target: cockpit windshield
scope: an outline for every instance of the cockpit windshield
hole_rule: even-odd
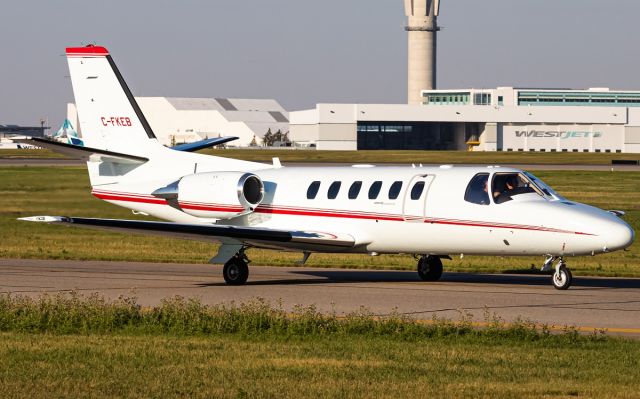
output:
[[[567,200],[560,195],[548,185],[534,175],[530,173],[525,171],[524,174],[530,179],[532,183],[540,189],[548,199],[555,200]]]
[[[534,193],[547,200],[554,200],[567,201],[549,186],[529,172],[498,172],[493,175],[489,186],[490,173],[479,173],[472,177],[466,189],[464,199],[468,202],[481,205],[487,205],[491,204],[490,197],[493,199],[493,203],[498,204],[513,200],[515,196]]]

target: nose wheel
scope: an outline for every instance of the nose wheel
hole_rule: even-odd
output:
[[[565,263],[562,257],[550,257],[546,261],[542,268],[542,271],[550,271],[553,267],[552,265],[555,260],[557,260],[554,273],[552,274],[551,281],[554,287],[559,290],[567,290],[571,286],[572,282],[572,275],[571,271],[567,268]]]
[[[426,256],[422,255],[419,259],[417,265],[417,271],[420,278],[424,281],[437,281],[441,278],[443,270],[442,260],[439,257],[430,255]]]

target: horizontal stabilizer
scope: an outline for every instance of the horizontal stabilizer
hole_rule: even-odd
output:
[[[13,141],[49,149],[53,151],[70,157],[76,159],[82,159],[87,160],[93,154],[97,154],[125,160],[144,163],[148,161],[148,158],[131,155],[93,148],[64,143],[52,140],[34,137],[30,138],[22,139],[17,139]]]
[[[342,247],[353,247],[355,243],[353,237],[346,235],[339,236],[334,234],[317,232],[280,230],[252,227],[239,227],[224,225],[200,224],[182,224],[178,223],[112,219],[84,218],[53,216],[35,216],[18,219],[25,221],[64,224],[91,227],[126,232],[149,233],[159,235],[202,240],[208,238],[230,238],[250,242],[255,241],[269,243],[301,243],[325,246]]]
[[[170,148],[177,151],[192,152],[222,144],[238,139],[238,137],[232,136],[226,136],[224,137],[212,138],[190,143],[180,144]]]

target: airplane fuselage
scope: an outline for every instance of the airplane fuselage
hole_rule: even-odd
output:
[[[466,167],[445,165],[440,167],[391,167],[364,165],[348,167],[291,167],[275,168],[265,164],[265,168],[251,171],[264,182],[264,200],[252,211],[216,223],[229,225],[318,231],[322,233],[351,235],[355,240],[355,246],[339,251],[364,253],[465,254],[494,255],[589,255],[625,248],[633,241],[633,230],[617,216],[604,210],[534,191],[515,195],[508,201],[499,204],[489,192],[487,203],[475,203],[464,197],[474,176],[487,176],[487,186],[499,175],[524,174],[518,169],[494,167]],[[175,175],[161,182],[153,182],[147,187],[129,185],[125,182],[103,188],[94,185],[94,195],[116,204],[166,220],[185,223],[211,223],[221,208],[235,206],[212,200],[188,204],[198,216],[193,216],[150,194],[158,188],[182,177]],[[319,252],[336,252],[335,248],[311,247]],[[205,166],[199,173],[207,174]]]

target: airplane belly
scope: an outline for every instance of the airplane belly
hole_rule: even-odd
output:
[[[372,236],[372,243],[367,246],[368,251],[383,253],[393,253],[440,254],[499,255],[523,256],[530,255],[580,255],[589,254],[597,243],[593,238],[582,236],[573,232],[563,232],[522,228],[515,229],[440,223],[389,223],[382,224],[379,233]]]

